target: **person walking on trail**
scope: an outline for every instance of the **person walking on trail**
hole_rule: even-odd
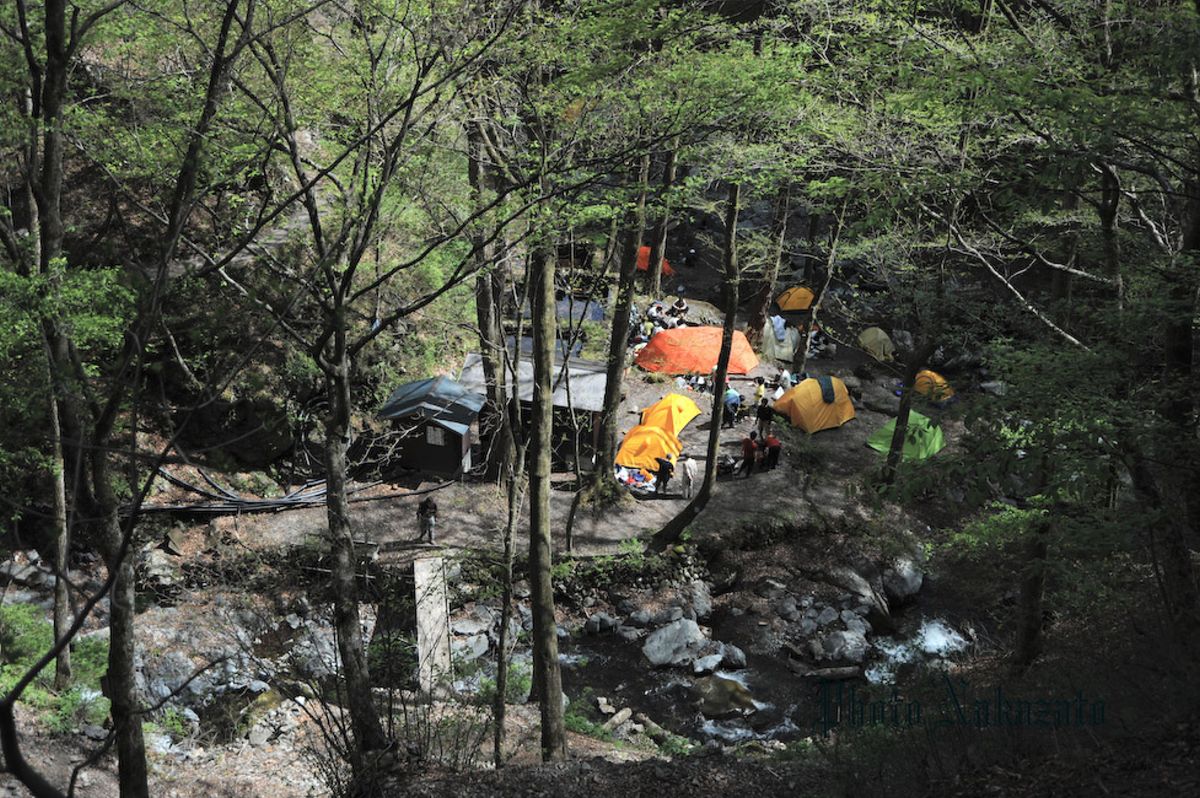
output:
[[[697,470],[696,461],[688,455],[684,454],[680,458],[679,466],[681,470],[681,481],[683,496],[688,499],[693,498],[693,492],[697,477]]]
[[[418,542],[423,542],[428,538],[428,543],[433,544],[438,509],[437,505],[432,496],[428,496],[419,504],[417,513],[420,531]]]
[[[659,467],[655,474],[656,480],[655,489],[655,493],[659,495],[666,495],[668,484],[674,472],[674,465],[669,459],[660,457],[655,459]]]
[[[761,376],[756,378],[756,384],[754,394],[754,400],[756,405],[764,399],[766,391],[766,386],[765,379]]]
[[[762,444],[766,450],[766,455],[763,467],[767,470],[773,470],[778,464],[781,454],[782,444],[779,438],[771,434],[765,437]]]
[[[770,434],[774,413],[768,399],[764,397],[760,401],[756,409],[757,431],[760,439],[764,439]]]
[[[758,448],[757,440],[757,432],[751,431],[748,437],[744,438],[742,442],[742,460],[734,476],[736,476],[744,471],[747,478],[752,472],[755,461]]]

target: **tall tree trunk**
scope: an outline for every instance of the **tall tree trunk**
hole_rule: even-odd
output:
[[[481,424],[492,448],[487,458],[489,478],[506,480],[513,455],[511,431],[506,431],[503,419],[506,413],[507,397],[505,390],[504,357],[504,341],[501,318],[502,274],[494,270],[494,248],[488,244],[482,225],[472,237],[477,273],[475,284],[475,299],[480,342],[480,353],[487,390],[487,411]],[[484,205],[483,193],[488,182],[482,158],[483,146],[477,124],[473,122],[467,126],[469,147],[468,174],[473,203],[477,209]]]
[[[554,259],[542,248],[531,255],[533,287],[533,346],[534,374],[530,448],[530,536],[529,561],[533,623],[533,652],[534,682],[540,707],[542,756],[544,761],[560,760],[567,757],[560,667],[558,660],[557,631],[551,569],[552,564],[550,503],[553,408],[552,386],[556,337],[554,277]]]
[[[119,759],[119,789],[121,798],[147,798],[149,794],[141,715],[137,706],[134,673],[135,642],[134,623],[136,613],[132,529],[128,533],[132,538],[127,542],[119,518],[118,503],[112,487],[106,442],[101,442],[92,453],[92,480],[98,503],[103,515],[105,550],[109,569],[116,572],[110,595],[109,644],[108,669],[103,681],[105,695],[109,698]]]
[[[637,178],[639,190],[637,201],[627,214],[624,244],[619,271],[617,300],[613,312],[607,361],[605,394],[600,422],[601,426],[597,456],[596,481],[609,478],[616,449],[617,415],[623,391],[623,382],[629,334],[629,324],[635,283],[637,254],[641,245],[645,216],[646,184],[649,168],[649,154],[640,160]]]
[[[359,756],[362,752],[383,749],[388,743],[373,696],[362,636],[353,534],[349,513],[347,486],[347,452],[349,444],[352,401],[350,393],[350,364],[346,349],[344,310],[335,310],[334,331],[330,344],[331,352],[326,364],[326,384],[329,407],[325,422],[326,505],[330,550],[331,585],[334,601],[334,623],[346,692],[346,699],[357,750],[353,759],[360,765]]]
[[[910,352],[906,367],[901,399],[893,433],[882,477],[884,484],[890,485],[894,482],[902,455],[913,398],[916,394],[914,387],[917,374],[935,350],[936,344],[929,341]]]
[[[686,529],[700,515],[710,498],[716,481],[717,461],[720,449],[720,436],[724,411],[723,392],[728,373],[739,298],[740,277],[738,264],[736,235],[740,198],[740,184],[734,183],[729,185],[725,221],[725,244],[723,256],[725,276],[724,287],[725,295],[722,340],[713,387],[713,408],[707,445],[705,469],[702,484],[694,499],[653,537],[652,547],[660,549],[675,543]]]
[[[669,210],[669,193],[676,179],[676,162],[678,143],[677,135],[670,143],[670,149],[666,152],[660,194],[660,210],[656,220],[648,268],[650,296],[654,298],[661,296],[661,288],[662,266],[665,255],[670,215]]]
[[[777,292],[776,287],[784,256],[787,230],[787,224],[790,211],[790,184],[786,184],[781,188],[775,204],[775,231],[776,235],[775,250],[762,279],[762,283],[750,314],[746,334],[751,343],[756,346],[761,345],[764,328],[772,302]]]

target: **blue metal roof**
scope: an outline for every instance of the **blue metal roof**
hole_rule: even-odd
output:
[[[471,392],[454,380],[445,376],[436,377],[405,384],[396,389],[378,413],[379,417],[385,419],[395,419],[413,417],[423,418],[461,435],[477,417],[486,400],[482,394]]]

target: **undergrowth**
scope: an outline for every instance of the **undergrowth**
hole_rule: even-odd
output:
[[[87,638],[75,641],[71,653],[72,681],[64,690],[53,689],[54,667],[52,662],[26,687],[21,697],[22,703],[35,711],[48,730],[58,735],[72,732],[81,724],[102,724],[109,713],[109,701],[100,694],[100,679],[107,669],[108,646],[105,640]],[[0,693],[6,694],[53,644],[52,625],[39,608],[29,605],[0,605]]]

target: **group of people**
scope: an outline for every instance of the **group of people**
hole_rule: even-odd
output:
[[[666,306],[663,302],[657,301],[651,304],[640,323],[634,325],[631,337],[630,343],[637,347],[648,343],[654,335],[665,329],[673,329],[686,324],[686,318],[689,308],[688,304],[681,294],[670,306]]]
[[[665,495],[670,481],[678,470],[680,474],[683,498],[692,498],[697,474],[697,468],[695,460],[685,453],[679,456],[678,465],[672,463],[670,459],[661,457],[655,459],[658,467],[654,473],[655,477],[655,494],[660,495]]]
[[[741,475],[748,477],[757,467],[757,471],[772,470],[778,465],[782,450],[782,441],[769,431],[764,435],[760,437],[758,430],[752,430],[742,441],[742,459],[734,475]]]

